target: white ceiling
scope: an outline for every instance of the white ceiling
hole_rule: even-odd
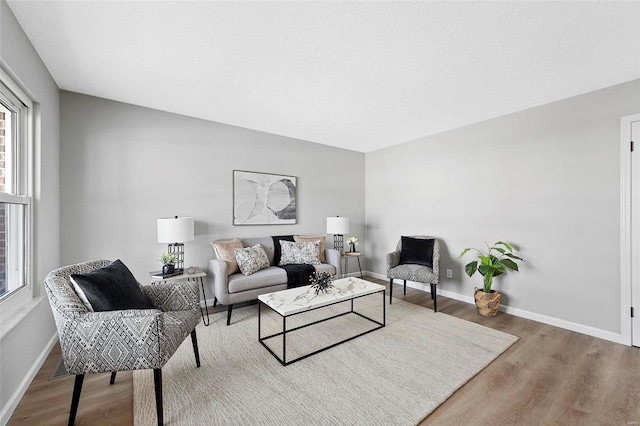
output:
[[[640,78],[640,2],[299,2],[67,1],[6,1],[61,89],[344,148],[367,152],[616,84]]]

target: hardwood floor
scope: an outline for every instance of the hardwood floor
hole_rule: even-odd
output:
[[[478,315],[473,305],[438,296],[439,312],[477,323],[518,336],[520,340],[461,388],[424,420],[419,425],[640,425],[640,349],[629,347],[502,313],[494,318],[485,318]],[[67,423],[73,383],[73,376],[50,379],[61,359],[60,348],[56,345],[37,375],[7,425],[63,425]],[[133,423],[133,389],[131,372],[118,373],[115,385],[109,385],[109,374],[86,375],[75,425],[129,425]],[[402,295],[402,286],[395,285],[394,293],[398,299],[431,308],[432,302],[429,293],[408,288],[406,297]],[[215,315],[225,315],[226,307],[217,307]],[[393,395],[398,404],[402,404],[402,395]],[[367,278],[372,281],[388,285],[385,281]]]
[[[60,347],[57,343],[32,382],[7,425],[66,425],[68,421],[70,404],[74,383],[74,376],[68,375],[58,378],[51,378],[61,361]],[[113,385],[109,385],[110,374],[89,374],[85,377],[75,424],[80,425],[133,425],[133,389],[132,372],[119,372]]]

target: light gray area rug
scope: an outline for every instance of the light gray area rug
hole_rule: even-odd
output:
[[[284,367],[258,342],[258,307],[253,305],[233,311],[232,326],[225,326],[226,313],[214,314],[209,328],[199,324],[197,329],[202,367],[196,369],[191,339],[187,338],[163,370],[164,416],[167,425],[414,425],[418,423],[516,341],[517,337],[395,299],[393,305],[386,305],[386,327]],[[287,358],[304,353],[376,326],[351,314],[295,331],[287,338]],[[136,426],[157,424],[152,370],[134,371],[134,422]],[[356,309],[378,319],[382,316],[382,295],[375,295],[356,300]],[[281,319],[272,314],[263,318],[263,330],[270,333],[282,326]],[[327,310],[320,309],[294,319],[298,322],[309,321],[319,315],[327,315]],[[282,344],[275,339],[270,346],[281,354]],[[348,309],[348,303],[328,308],[333,311]],[[294,327],[293,321],[288,321],[287,328]]]

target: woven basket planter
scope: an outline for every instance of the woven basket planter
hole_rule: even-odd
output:
[[[489,317],[495,317],[499,309],[501,294],[493,290],[486,294],[482,289],[475,288],[474,295],[475,302],[477,309],[478,313],[482,316]]]

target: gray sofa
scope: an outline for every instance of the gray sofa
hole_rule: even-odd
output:
[[[275,249],[272,237],[264,237],[260,238],[240,238],[243,247],[249,247],[260,243],[267,254],[271,266],[248,276],[246,276],[239,272],[227,276],[227,266],[226,262],[215,257],[208,262],[208,275],[210,279],[215,297],[214,306],[219,302],[224,305],[228,306],[227,325],[230,323],[233,305],[239,303],[256,300],[258,295],[287,289],[287,274],[285,270],[274,265],[274,259]],[[318,271],[328,272],[337,277],[341,277],[340,253],[333,249],[325,249],[326,263],[313,266]]]

